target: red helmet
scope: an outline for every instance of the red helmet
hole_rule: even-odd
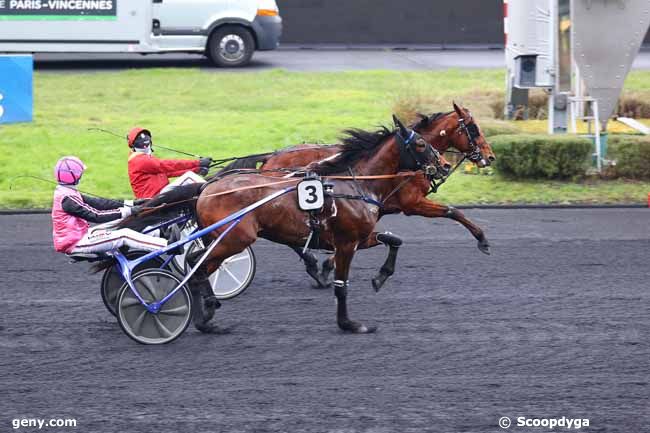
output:
[[[151,143],[151,138],[152,134],[149,130],[139,127],[133,127],[129,132],[127,136],[127,141],[129,148],[133,148],[138,138],[145,139],[148,135],[149,146]]]

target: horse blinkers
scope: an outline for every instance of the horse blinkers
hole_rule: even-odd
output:
[[[421,136],[412,130],[407,138],[398,133],[400,144],[400,168],[408,170],[424,170],[430,176],[434,178],[439,179],[445,176],[444,169],[441,165],[440,156],[439,152],[435,149]]]
[[[486,167],[490,165],[491,161],[485,159],[482,154],[479,146],[476,141],[481,135],[477,125],[473,121],[467,125],[463,117],[459,117],[459,123],[458,134],[465,134],[471,147],[469,151],[464,153],[468,160],[480,166]]]
[[[399,119],[393,115],[393,119],[398,129],[396,135],[398,137],[399,147],[400,168],[408,170],[418,170],[422,169],[426,171],[428,175],[438,179],[445,176],[444,171],[440,163],[440,155],[435,148],[419,134],[413,130],[405,127]]]

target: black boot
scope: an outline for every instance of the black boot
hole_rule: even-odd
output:
[[[221,304],[214,295],[208,279],[209,276],[202,265],[190,279],[189,284],[193,298],[193,305],[192,309],[194,326],[200,331],[204,333],[215,333],[219,332],[219,328],[214,324],[208,323],[213,319],[216,309],[220,308]],[[185,258],[192,269],[201,255],[192,254]]]
[[[160,234],[167,239],[169,245],[174,243],[181,239],[181,234],[180,227],[174,224],[166,229],[166,230]],[[169,251],[168,254],[173,255],[183,254],[185,250],[186,244],[183,244]]]

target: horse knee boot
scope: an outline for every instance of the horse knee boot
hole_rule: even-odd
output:
[[[389,232],[377,234],[377,240],[389,247],[389,253],[377,276],[372,279],[372,285],[375,291],[378,292],[380,288],[384,285],[387,279],[394,274],[395,267],[398,250],[402,244],[402,240],[398,237]]]

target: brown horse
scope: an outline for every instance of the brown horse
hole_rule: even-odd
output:
[[[312,170],[332,184],[333,191],[326,199],[321,211],[312,215],[320,227],[314,241],[323,248],[334,251],[335,273],[335,294],[337,301],[337,324],[343,331],[358,333],[371,332],[375,329],[349,319],[347,308],[348,273],[355,251],[370,237],[379,218],[381,203],[403,183],[403,179],[413,172],[425,172],[430,175],[442,169],[440,155],[420,135],[398,123],[399,127],[395,132],[384,129],[374,132],[351,130],[336,157],[312,166]],[[259,237],[294,247],[303,246],[314,233],[309,214],[298,207],[295,195],[286,193],[244,215],[238,224],[216,230],[208,235],[214,239],[226,230],[231,230],[218,244],[212,244],[187,260],[195,263],[205,255],[205,261],[192,281],[193,293],[206,293],[211,289],[206,278],[219,267],[223,260],[242,251]],[[299,180],[266,176],[258,174],[233,174],[208,183],[202,190],[194,208],[193,195],[198,189],[191,186],[185,190],[181,187],[159,196],[146,204],[151,207],[165,203],[171,204],[149,210],[144,215],[127,220],[121,225],[137,229],[151,223],[151,219],[160,218],[184,208],[192,212],[201,226],[206,227],[295,183]],[[194,315],[195,326],[204,333],[217,329],[207,323],[214,313],[203,311],[207,304],[199,302]]]
[[[420,120],[411,127],[437,150],[442,153],[453,147],[462,153],[464,158],[468,159],[481,168],[488,166],[496,158],[491,148],[470,112],[454,103],[453,111],[430,116],[420,115]],[[489,255],[489,243],[482,229],[465,217],[462,212],[452,207],[430,201],[427,196],[431,190],[431,185],[422,172],[406,180],[397,192],[386,199],[378,215],[391,214],[402,212],[406,215],[416,215],[431,218],[448,218],[458,222],[468,229],[475,238],[480,251]],[[240,159],[224,168],[222,172],[240,168],[255,168],[261,162],[261,169],[277,176],[272,170],[289,167],[294,168],[304,167],[316,161],[322,161],[332,157],[341,151],[343,145],[325,145],[303,144],[271,153]],[[402,242],[394,235],[373,233],[357,247],[363,249],[383,244],[389,246],[389,256],[384,264],[380,273],[371,283],[377,291],[393,273],[398,249]],[[293,250],[304,260],[307,272],[322,287],[328,286],[328,276],[334,265],[333,257],[324,261],[320,272],[316,257],[309,252],[303,252],[302,247]],[[451,166],[443,167],[448,171]]]

